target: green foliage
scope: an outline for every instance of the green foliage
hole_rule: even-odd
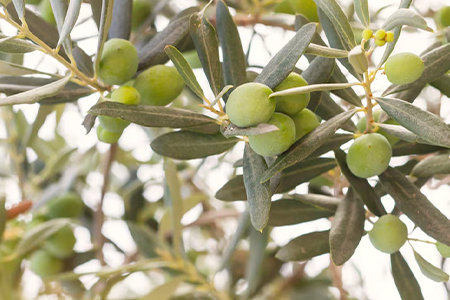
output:
[[[350,260],[357,253],[369,223],[375,223],[368,236],[374,248],[390,254],[393,279],[402,300],[425,299],[415,273],[421,271],[419,280],[448,281],[448,274],[429,261],[429,252],[416,252],[416,242],[434,244],[443,257],[450,257],[450,221],[434,203],[446,199],[427,192],[434,187],[440,194],[448,184],[450,136],[444,102],[450,94],[450,56],[448,7],[430,6],[422,17],[409,0],[375,10],[370,1],[304,0],[262,1],[213,1],[95,0],[1,0],[0,21],[2,28],[13,27],[0,35],[0,96],[2,130],[0,174],[4,180],[5,198],[0,199],[0,299],[55,297],[62,299],[116,299],[125,285],[129,299],[353,299],[356,291],[363,299],[365,289],[347,283],[347,266],[340,270],[335,267],[350,263],[359,268],[359,262]],[[27,269],[44,279],[36,294],[28,296]],[[144,294],[127,277],[136,273],[150,281],[151,290]],[[96,126],[98,145],[78,134],[81,113],[87,133]],[[289,241],[283,241],[288,226],[302,224],[300,235]],[[315,257],[322,255],[322,261],[331,263],[313,278],[308,269],[317,268]],[[399,215],[434,240],[416,237],[416,230],[408,232]],[[217,289],[217,271],[226,272],[226,289]],[[410,52],[390,55],[411,38]],[[404,256],[398,251],[408,239],[413,251]],[[127,239],[113,229],[125,225],[130,234]],[[96,47],[83,49],[96,31]],[[392,84],[385,88],[376,80],[385,75]],[[130,122],[136,125],[128,128],[122,144],[116,143]],[[416,56],[418,40],[426,50]],[[386,208],[391,198],[396,203],[392,211]],[[86,285],[85,275],[91,276],[93,285]],[[249,35],[242,27],[255,28]],[[418,263],[413,273],[409,263]],[[409,35],[401,34],[406,25]],[[290,35],[285,45],[278,44]]]

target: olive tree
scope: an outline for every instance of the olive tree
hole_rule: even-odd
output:
[[[426,186],[442,191],[450,183],[450,131],[440,106],[450,95],[450,7],[433,7],[421,15],[412,0],[397,0],[395,4],[375,10],[366,0],[345,3],[335,0],[233,0],[191,1],[192,7],[178,1],[135,0],[0,0],[0,93],[0,102],[4,132],[2,140],[2,196],[0,200],[0,300],[26,299],[30,289],[39,290],[33,297],[53,295],[63,299],[284,299],[357,299],[343,281],[341,266],[350,261],[365,238],[390,261],[392,279],[402,300],[424,299],[419,281],[448,282],[449,276],[441,267],[450,253],[450,220],[423,191]],[[66,125],[75,108],[85,121],[68,127],[82,127],[94,143],[79,148],[57,128]],[[254,47],[256,37],[265,42],[263,31],[273,27],[291,38],[275,53]],[[422,53],[396,51],[402,31],[415,35],[425,31],[429,44]],[[307,231],[284,244],[277,243],[274,234],[302,223]],[[122,294],[119,287],[138,273],[150,283],[145,292],[135,287]],[[329,256],[329,265],[314,277],[305,270],[319,256]],[[122,139],[145,141],[146,158],[139,157]],[[251,65],[252,58],[266,51],[271,59],[260,65]],[[427,256],[434,250],[442,255],[442,265],[431,264]],[[384,78],[391,84],[381,91],[375,84]],[[322,221],[326,230],[314,230],[310,223]],[[415,261],[403,258],[406,247],[412,250]],[[427,277],[418,280],[411,263]],[[252,28],[251,38],[244,38],[242,28]],[[430,91],[438,96],[439,101],[426,101]],[[30,286],[29,277],[39,278],[37,286]],[[57,68],[42,69],[50,59]],[[420,243],[430,247],[428,252],[417,250]],[[112,213],[111,206],[123,211]],[[122,227],[128,235],[118,234]]]

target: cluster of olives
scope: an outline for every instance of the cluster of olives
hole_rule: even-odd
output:
[[[73,250],[76,240],[73,230],[69,225],[61,229],[52,235],[40,245],[39,249],[34,250],[29,257],[30,265],[30,269],[36,274],[42,277],[54,275],[62,271],[64,264],[64,260],[73,254]],[[77,193],[73,192],[68,192],[53,198],[49,201],[42,212],[33,216],[33,220],[26,225],[26,230],[30,230],[50,219],[63,218],[77,218],[83,213],[85,206],[83,201]]]
[[[319,125],[319,122],[315,114],[306,108],[310,99],[309,93],[299,95],[268,97],[274,92],[292,88],[304,86],[308,84],[300,74],[292,73],[280,84],[273,91],[265,85],[258,83],[250,83],[244,84],[236,88],[230,95],[226,104],[226,110],[230,121],[240,127],[252,127],[262,123],[266,123],[277,126],[278,130],[248,137],[249,143],[252,149],[258,154],[264,156],[275,156],[280,154],[287,150],[293,143],[301,138]]]
[[[149,105],[163,106],[167,105],[180,95],[185,85],[184,80],[175,68],[163,65],[158,65],[151,67],[138,75],[133,81],[132,79],[138,68],[138,56],[137,51],[133,44],[126,40],[122,39],[110,39],[105,44],[99,66],[99,76],[100,80],[109,85],[123,85],[112,92],[110,96],[111,101],[121,103],[128,105],[136,105],[140,104]],[[113,117],[99,116],[100,125],[97,128],[97,136],[100,141],[111,144],[117,142],[124,130],[130,123]]]

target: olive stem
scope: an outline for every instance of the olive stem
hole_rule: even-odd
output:
[[[367,70],[364,74],[364,80],[365,78],[364,87],[367,101],[366,112],[366,128],[364,132],[367,133],[371,133],[372,131],[372,125],[374,121],[373,119],[372,108],[373,108],[372,101],[372,97],[373,95],[371,89],[371,82]]]
[[[69,62],[56,52],[39,38],[32,33],[28,28],[24,22],[23,27],[10,18],[5,10],[5,14],[0,13],[0,19],[3,19],[18,30],[22,36],[23,35],[31,40],[41,47],[44,53],[51,56],[64,66],[69,70],[76,76],[87,84],[100,92],[107,90],[106,86],[103,86],[96,81],[90,78],[84,74],[77,68],[72,56],[69,57],[73,62]]]
[[[437,243],[433,242],[432,242],[424,240],[413,238],[408,238],[408,241],[412,241],[421,242],[429,244],[431,244],[435,245]]]

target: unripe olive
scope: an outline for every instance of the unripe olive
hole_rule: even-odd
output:
[[[446,6],[444,7],[443,7],[439,10],[438,15],[440,24],[444,27],[446,27],[450,26],[450,6]]]
[[[383,252],[391,254],[397,252],[403,246],[406,241],[408,237],[408,233],[406,225],[400,220],[397,216],[388,214],[380,217],[374,225],[371,231],[369,231],[369,236],[370,240],[374,247]]]
[[[113,91],[111,95],[111,100],[115,102],[122,103],[128,105],[138,105],[140,102],[141,97],[140,94],[134,87],[130,86],[123,86]]]
[[[297,141],[298,140],[311,131],[320,125],[320,123],[318,120],[316,115],[310,110],[306,108],[305,108],[295,115],[291,117],[294,122],[295,126],[296,136],[295,140]]]
[[[42,0],[39,5],[38,8],[38,10],[42,19],[43,19],[48,23],[52,25],[56,25],[56,21],[54,16],[50,0]]]
[[[100,123],[97,127],[97,136],[99,141],[110,144],[114,144],[115,143],[119,140],[122,133],[119,133],[111,132],[103,128],[101,124]]]
[[[444,257],[449,258],[450,256],[450,247],[442,243],[438,242],[436,243],[436,247],[440,254]]]
[[[276,100],[273,98],[269,98],[269,95],[273,93],[271,89],[265,85],[252,82],[253,83],[248,83],[238,86],[230,95],[226,104],[226,112],[231,122],[240,127],[246,127],[255,126],[261,123],[266,123],[274,113],[276,105]]]
[[[299,13],[303,15],[311,22],[319,22],[319,20],[316,3],[312,0],[290,0],[292,6],[295,12],[295,13]]]
[[[371,39],[373,35],[373,31],[370,29],[366,28],[362,33],[362,35],[363,39],[367,40]]]
[[[386,33],[385,40],[386,42],[390,43],[394,41],[395,36],[393,32],[389,31]]]
[[[58,218],[76,218],[80,216],[83,212],[85,208],[85,204],[79,194],[75,192],[66,192],[51,199],[47,204],[46,216],[51,219]]]
[[[180,95],[185,85],[184,80],[178,72],[175,67],[171,67],[163,65],[157,65],[150,68],[138,75],[134,83],[134,87],[138,90],[141,96],[141,103],[146,105],[163,106],[167,105]]]
[[[420,78],[424,70],[424,63],[420,57],[412,53],[404,52],[389,57],[385,65],[385,72],[388,79],[391,83],[398,84],[408,84],[413,82]]]
[[[387,133],[382,129],[378,129],[377,132],[378,133],[382,135],[388,140],[391,145],[392,146],[399,141],[399,138],[395,136],[391,135]],[[363,116],[358,122],[356,126],[359,132],[363,133],[366,129],[366,123],[367,125],[366,116]],[[381,110],[374,110],[372,114],[372,116],[375,122],[378,122],[381,114]],[[383,123],[386,124],[399,125],[399,123],[392,119],[387,120]]]
[[[288,116],[281,113],[274,113],[267,123],[270,124],[275,125],[279,130],[267,133],[251,136],[248,137],[250,146],[256,153],[262,156],[275,156],[280,154],[287,150],[294,143],[295,139],[295,125],[292,119]]]
[[[63,262],[59,259],[51,255],[47,251],[41,250],[37,250],[31,254],[30,259],[29,257],[30,263],[30,269],[37,275],[41,277],[45,277],[49,276],[54,275],[62,271],[63,267]]]
[[[133,0],[132,17],[132,30],[135,30],[139,28],[142,24],[150,15],[152,10],[152,6],[150,2],[145,0]]]
[[[283,113],[291,116],[296,114],[307,106],[310,100],[310,93],[305,93],[305,94],[282,96],[273,97],[276,101],[276,107],[275,111]],[[308,85],[308,83],[304,80],[302,76],[296,73],[290,73],[274,90],[274,92],[280,91],[284,90]]]
[[[380,47],[384,46],[386,43],[387,42],[383,39],[377,39],[376,37],[375,42],[375,44]]]
[[[115,38],[107,41],[104,46],[99,67],[99,78],[105,83],[109,85],[119,85],[128,81],[133,77],[137,70],[139,60],[137,51],[133,44],[126,40]]]
[[[101,127],[109,132],[114,133],[121,134],[126,127],[130,124],[130,122],[111,117],[107,116],[103,116],[99,115],[98,117]]]
[[[351,172],[355,175],[362,178],[367,178],[378,175],[386,170],[392,156],[392,150],[388,140],[380,134],[376,133],[369,133],[356,138],[354,142],[348,150],[347,161],[348,166]]]
[[[386,34],[385,30],[381,29],[380,29],[376,31],[374,35],[376,39],[383,40],[384,40],[384,39],[386,35]]]
[[[50,254],[55,257],[62,259],[68,257],[73,253],[73,249],[76,242],[76,239],[72,229],[69,225],[61,229],[44,241],[42,245],[42,249],[46,250]]]

